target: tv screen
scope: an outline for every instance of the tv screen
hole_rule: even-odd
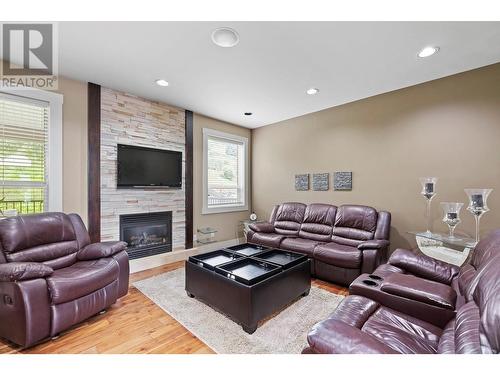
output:
[[[117,149],[117,187],[125,188],[126,187],[154,187],[181,188],[182,182],[182,152],[141,147],[118,144]]]

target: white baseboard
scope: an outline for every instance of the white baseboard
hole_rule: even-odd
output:
[[[234,239],[216,242],[195,247],[191,249],[183,249],[175,250],[171,252],[133,260],[130,261],[130,273],[133,273],[180,261],[188,259],[188,257],[202,253],[238,244],[245,239]]]

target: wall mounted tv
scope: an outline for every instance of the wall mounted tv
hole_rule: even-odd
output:
[[[182,152],[117,144],[117,188],[143,188],[147,187],[152,188],[182,188]]]

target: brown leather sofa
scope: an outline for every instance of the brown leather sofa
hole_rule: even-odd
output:
[[[500,353],[500,231],[495,231],[479,243],[474,250],[471,262],[459,268],[423,255],[417,255],[407,251],[396,251],[391,257],[388,264],[380,267],[373,273],[378,279],[365,275],[358,278],[373,282],[373,293],[369,293],[369,284],[366,289],[351,288],[351,292],[356,293],[344,299],[332,316],[314,326],[308,336],[309,347],[303,353]],[[426,310],[425,305],[438,308],[435,310]],[[384,285],[391,287],[384,290]]]
[[[251,224],[247,237],[248,242],[264,246],[294,251],[308,255],[311,260],[313,276],[339,284],[348,285],[362,273],[372,272],[377,266],[385,261],[389,242],[391,214],[384,211],[377,212],[373,207],[355,205],[343,205],[339,207],[327,204],[312,204],[306,205],[301,203],[289,202],[274,207],[268,222]]]
[[[88,233],[80,217],[76,214],[52,213],[38,214],[14,217],[0,220],[0,336],[16,344],[27,347],[45,339],[56,336],[61,332],[107,308],[128,292],[129,264],[125,242],[104,242],[91,244]]]

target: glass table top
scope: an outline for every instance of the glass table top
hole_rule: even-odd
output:
[[[456,235],[451,239],[447,234],[439,233],[433,233],[423,232],[411,231],[407,233],[409,233],[418,237],[422,238],[441,242],[444,244],[461,247],[468,248],[473,248],[476,244],[474,239],[470,237],[460,236]]]

